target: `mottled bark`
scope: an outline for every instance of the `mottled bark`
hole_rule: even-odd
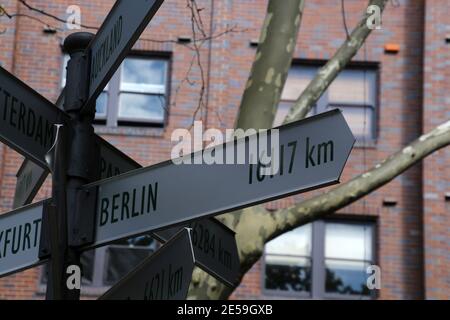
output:
[[[240,128],[245,130],[249,128],[260,129],[271,128],[280,98],[291,64],[297,41],[298,32],[301,21],[304,0],[283,0],[285,1],[270,0],[268,4],[267,12],[261,32],[258,48],[242,99],[236,124],[236,128]]]
[[[303,119],[337,76],[345,67],[357,53],[371,32],[372,30],[367,27],[367,22],[368,15],[366,12],[363,17],[347,39],[344,42],[334,55],[319,71],[315,77],[301,94],[289,112],[284,122],[287,123],[301,119]],[[371,0],[368,5],[376,5],[380,7],[382,13],[388,0]]]

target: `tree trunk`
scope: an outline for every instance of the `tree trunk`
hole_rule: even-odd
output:
[[[235,127],[246,130],[252,128],[257,130],[271,128],[284,85],[291,65],[292,59],[296,46],[299,27],[301,22],[304,0],[269,0],[267,11],[260,37],[258,47],[251,71],[246,86],[241,103]]]
[[[284,85],[290,68],[297,41],[298,32],[303,12],[304,0],[269,0],[266,16],[261,32],[259,43],[252,69],[243,95],[235,128],[246,130],[250,128],[259,129],[271,128]],[[221,283],[198,268],[195,268],[189,292],[189,299],[216,299],[226,287]],[[224,216],[236,217],[240,216],[241,211],[237,211]],[[231,291],[221,296],[226,297]]]

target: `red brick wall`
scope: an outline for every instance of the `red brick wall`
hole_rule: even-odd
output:
[[[448,247],[450,236],[447,229],[449,205],[442,200],[442,189],[449,189],[449,177],[443,178],[442,174],[446,163],[448,168],[449,150],[444,151],[425,163],[422,177],[422,166],[416,166],[368,197],[339,212],[356,216],[373,216],[377,218],[377,254],[382,269],[381,299],[418,299],[424,297],[423,242],[425,242],[426,297],[449,297],[448,281],[446,287],[440,283],[448,279],[449,254]],[[376,164],[422,133],[422,120],[429,129],[434,125],[433,120],[449,117],[449,102],[438,104],[432,120],[427,110],[422,115],[422,89],[427,87],[427,80],[423,83],[424,0],[404,0],[398,8],[389,4],[383,19],[383,30],[373,32],[366,44],[366,55],[363,49],[354,60],[380,63],[378,138],[372,148],[354,148],[341,181],[345,181]],[[207,127],[232,128],[239,104],[256,50],[248,44],[259,37],[259,30],[264,19],[267,0],[207,1],[197,0],[202,10],[203,21],[207,34],[209,32],[211,13],[213,12],[213,32],[218,33],[234,25],[243,32],[229,33],[211,42],[211,52],[206,42],[201,53],[204,76],[209,80],[208,108],[202,110]],[[192,51],[184,46],[171,42],[160,42],[162,40],[176,40],[178,36],[191,36],[190,14],[184,1],[166,0],[135,48],[135,50],[156,51],[171,55],[171,108],[167,126],[163,129],[144,130],[96,128],[106,139],[134,158],[144,166],[167,159],[170,156],[170,136],[173,129],[189,127],[197,106],[201,74],[195,63],[190,78],[196,83],[192,86],[184,82],[178,91],[192,60]],[[17,33],[9,26],[7,37],[1,35],[0,61],[33,88],[54,102],[60,91],[61,59],[60,43],[69,32],[57,32],[55,35],[43,35],[42,25],[26,18],[19,18]],[[307,1],[295,55],[295,59],[329,59],[345,38],[339,1],[329,0]],[[0,298],[35,298],[39,271],[38,268],[0,280]],[[4,155],[0,146],[0,156],[3,156],[0,170],[1,187],[0,211],[10,211],[15,186],[15,174],[21,162],[21,157],[8,148]],[[75,2],[82,8],[82,24],[99,26],[114,1],[96,1],[79,0]],[[262,298],[260,262],[247,275],[235,293],[234,298]],[[32,3],[36,6],[64,18],[66,7],[74,1],[59,1],[37,0]],[[352,29],[364,11],[365,1],[346,0],[347,22]],[[425,103],[434,104],[434,99],[445,99],[444,82],[437,81],[442,90],[436,92],[426,91]],[[383,51],[386,43],[395,43],[401,46],[398,54],[387,54]],[[272,206],[283,206],[315,193],[295,197],[278,202]],[[446,53],[442,39],[436,39],[435,31],[424,38],[428,41],[442,41],[441,50]],[[395,198],[397,206],[383,207],[383,198]],[[445,0],[432,2],[437,13],[444,6]],[[39,199],[50,196],[49,184],[39,194]],[[434,52],[436,58],[429,57],[434,72],[440,52]],[[438,200],[428,200],[427,193],[439,193]],[[422,233],[422,210],[424,204],[426,225]],[[426,24],[426,30],[437,28],[431,19]],[[443,240],[433,240],[438,229]],[[439,225],[447,212],[447,225]],[[422,178],[424,179],[425,198],[422,199]],[[432,75],[425,72],[425,79],[432,81]],[[13,37],[16,37],[13,67]],[[448,67],[441,70],[443,78]],[[14,1],[5,1],[13,7]]]
[[[450,151],[448,147],[430,156],[424,163],[423,181],[424,223],[424,254],[425,276],[425,294],[427,299],[450,299],[450,202],[445,200],[445,194],[450,192]],[[450,75],[450,43],[446,43],[445,38],[450,36],[450,9],[447,1],[443,0],[426,1],[426,11],[425,28],[426,32],[424,52],[425,56],[424,73],[424,98],[423,121],[424,130],[428,131],[442,123],[450,118],[450,99],[448,94],[450,89],[449,79]]]

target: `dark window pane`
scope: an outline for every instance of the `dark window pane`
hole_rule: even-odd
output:
[[[366,295],[370,294],[366,281],[368,276],[366,272],[366,269],[368,265],[362,262],[332,260],[326,260],[326,292],[329,293],[343,294]]]
[[[265,275],[265,288],[271,290],[276,290],[292,292],[309,292],[311,289],[311,268],[309,259],[280,256],[266,256]]]
[[[94,266],[95,250],[85,251],[81,256],[81,260],[83,280],[84,283],[93,283]]]
[[[137,94],[123,93],[120,95],[119,110],[119,119],[124,120],[139,120],[148,121],[163,122],[164,118],[165,97],[160,95],[149,95]]]
[[[150,248],[148,249],[155,250],[156,248],[156,241],[149,235],[144,235],[138,236],[133,238],[125,239],[114,242],[114,245],[120,245],[134,247],[134,246],[143,247]]]
[[[107,250],[107,260],[105,282],[106,284],[111,285],[115,283],[125,276],[137,266],[141,262],[154,251],[147,248],[136,248],[126,247],[110,246]]]
[[[85,251],[81,256],[82,278],[82,284],[92,284],[93,280],[94,268],[94,264],[95,250]],[[48,275],[49,265],[48,263],[44,265],[42,272],[41,282],[42,284],[46,284],[48,280]]]

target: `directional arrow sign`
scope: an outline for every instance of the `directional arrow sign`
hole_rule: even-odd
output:
[[[37,265],[45,261],[39,259],[39,255],[40,243],[43,215],[46,205],[45,201],[37,204],[25,207],[19,209],[0,216],[0,276],[4,276],[11,273],[17,272]]]
[[[46,166],[44,157],[46,153],[52,145],[54,140],[54,124],[61,123],[64,119],[64,114],[43,97],[37,93],[15,77],[0,67],[0,139],[11,147],[23,155],[34,160],[38,164],[45,168]]]
[[[192,230],[192,243],[196,260],[196,264],[204,270],[233,288],[237,284],[240,268],[240,264],[237,246],[235,239],[235,233],[224,225],[215,219],[205,219],[192,222],[186,226]],[[157,232],[153,234],[156,238],[162,242],[166,242],[180,231],[180,227],[174,227],[169,229]]]
[[[279,128],[279,145],[280,167],[276,175],[270,176],[260,176],[258,166],[249,163],[232,165],[216,164],[208,164],[177,165],[170,161],[134,171],[123,175],[85,186],[83,192],[98,200],[94,207],[96,220],[95,228],[96,232],[94,246],[105,244],[116,240],[150,232],[197,219],[222,213],[319,187],[337,183],[352,148],[355,140],[341,112],[338,109],[283,126]],[[229,152],[239,150],[243,144],[246,148],[252,140],[259,139],[257,135],[219,146]],[[207,150],[193,154],[194,162],[202,158],[203,153],[215,151]]]
[[[85,106],[89,106],[93,104],[110,79],[122,62],[143,31],[162,4],[164,0],[117,0],[114,6],[86,51],[89,53],[91,63],[90,72],[89,96]]]
[[[193,252],[190,236],[188,228],[180,232],[166,244],[146,259],[133,271],[121,280],[101,297],[98,299],[105,300],[182,300],[186,299],[194,267],[195,259]]]
[[[14,200],[13,204],[13,208],[16,208],[24,206],[32,201],[35,196],[44,182],[49,172],[31,161],[27,159],[25,159],[22,165],[17,174],[17,179]]]
[[[48,169],[45,160],[45,155],[52,145],[54,140],[54,124],[68,123],[69,119],[68,115],[4,69],[0,67],[0,139],[11,147],[43,168]],[[96,136],[100,147],[101,165],[102,170],[101,177],[106,178],[140,167],[140,165],[100,137]]]

